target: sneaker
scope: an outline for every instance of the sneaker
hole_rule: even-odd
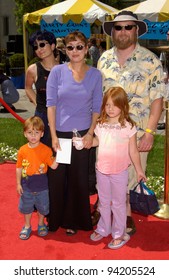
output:
[[[10,113],[5,107],[4,108],[0,110],[1,113]],[[12,105],[10,108],[14,111],[16,111],[16,108]]]
[[[9,113],[9,112],[4,106],[4,108],[0,110],[0,113]]]

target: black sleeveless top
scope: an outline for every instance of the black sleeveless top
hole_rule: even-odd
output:
[[[44,69],[40,62],[38,62],[36,63],[37,67],[37,80],[35,84],[36,92],[37,93],[36,96],[37,108],[36,106],[37,111],[41,112],[45,112],[47,111],[46,102],[46,87],[47,79],[49,75],[50,71]]]

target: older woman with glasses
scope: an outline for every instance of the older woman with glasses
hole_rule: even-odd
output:
[[[99,70],[86,64],[85,57],[88,51],[88,41],[82,32],[75,31],[65,37],[66,53],[69,58],[69,62],[53,68],[49,76],[47,84],[47,96],[48,118],[51,135],[51,146],[56,153],[61,149],[60,144],[60,138],[72,139],[73,135],[73,129],[76,128],[82,137],[84,147],[80,150],[76,150],[75,146],[72,145],[71,158],[70,164],[60,164],[58,169],[55,173],[50,169],[48,174],[49,182],[50,207],[49,224],[49,231],[55,231],[60,227],[66,228],[66,235],[73,235],[79,230],[91,230],[92,226],[90,210],[89,191],[88,187],[89,167],[89,150],[92,146],[92,142],[96,121],[99,115],[102,99],[102,78]]]
[[[46,99],[46,85],[47,79],[51,70],[54,66],[59,63],[56,61],[54,53],[56,45],[56,39],[53,33],[46,31],[38,31],[32,35],[29,40],[29,44],[31,45],[33,50],[39,61],[30,65],[27,70],[26,74],[25,89],[26,93],[30,100],[36,107],[35,111],[35,115],[40,117],[43,121],[45,125],[44,135],[41,140],[44,144],[47,144],[47,140],[49,131],[47,116]]]

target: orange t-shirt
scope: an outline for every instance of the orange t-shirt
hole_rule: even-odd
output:
[[[42,143],[40,141],[40,143],[37,147],[33,148],[29,147],[28,143],[24,145],[19,149],[17,159],[16,168],[22,168],[22,177],[31,176],[37,174],[43,174],[47,173],[48,166],[51,166],[53,162],[54,158],[53,157],[51,148],[50,148]]]

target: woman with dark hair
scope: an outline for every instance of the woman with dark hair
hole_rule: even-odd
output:
[[[26,73],[25,88],[26,93],[30,100],[36,106],[35,115],[40,117],[43,121],[45,125],[44,135],[41,140],[44,144],[47,144],[48,132],[49,132],[47,116],[46,99],[46,83],[50,72],[53,67],[58,64],[55,58],[54,53],[56,45],[56,39],[53,33],[46,31],[38,31],[32,35],[29,40],[29,43],[32,47],[36,55],[39,59],[39,61],[29,66]]]
[[[95,125],[100,112],[102,97],[102,78],[99,70],[86,64],[86,55],[88,51],[88,41],[82,32],[75,31],[65,37],[65,41],[66,53],[69,58],[69,62],[57,66],[53,68],[49,76],[47,84],[47,96],[48,118],[51,135],[51,145],[54,151],[60,150],[60,138],[72,139],[74,127],[78,130],[82,137],[84,148],[80,150],[76,150],[75,146],[72,145],[71,164],[60,164],[56,172],[54,172],[50,169],[48,173],[50,205],[49,226],[49,231],[55,231],[60,227],[66,228],[66,235],[74,235],[78,229],[83,230],[91,230],[92,226],[90,208],[88,183],[89,173],[89,151],[91,147]]]

